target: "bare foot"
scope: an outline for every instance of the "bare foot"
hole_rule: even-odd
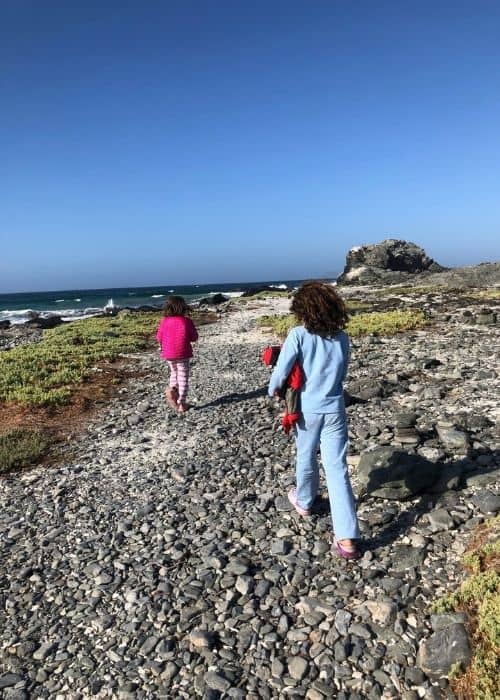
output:
[[[187,411],[188,409],[187,403],[181,402],[177,404],[177,409],[179,413],[183,413]]]
[[[166,398],[167,401],[172,408],[177,408],[178,391],[176,387],[168,387],[165,392]]]

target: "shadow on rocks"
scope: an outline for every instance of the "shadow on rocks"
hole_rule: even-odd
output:
[[[213,407],[232,404],[238,402],[266,396],[267,394],[267,387],[263,387],[252,391],[240,393],[241,392],[234,392],[218,398],[205,404],[192,407],[196,410],[200,410]]]
[[[452,488],[439,488],[439,481],[419,495],[418,499],[409,509],[394,515],[395,511],[400,505],[396,499],[394,508],[388,507],[384,510],[386,517],[381,517],[378,523],[372,526],[377,532],[371,536],[368,532],[364,541],[363,550],[372,550],[389,545],[406,533],[426,514],[437,508],[446,508],[453,507],[454,502],[458,501],[460,491],[467,488],[475,487],[491,494],[491,484],[498,476],[500,461],[500,450],[489,450],[482,452],[483,456],[489,457],[489,464],[467,469],[473,464],[465,459],[460,459],[440,465],[450,473],[454,472],[456,480]],[[370,484],[365,493],[358,498],[358,505],[365,504],[371,500],[373,509],[379,510],[377,503],[378,499],[370,494]],[[482,508],[477,496],[471,495],[471,501],[485,514],[491,512]]]

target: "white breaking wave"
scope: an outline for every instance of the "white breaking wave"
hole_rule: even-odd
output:
[[[234,292],[224,291],[219,293],[223,294],[222,295],[233,298],[242,296],[243,292],[239,291],[240,292]],[[212,292],[209,294],[213,295],[220,292]]]
[[[72,321],[85,319],[93,317],[102,314],[103,310],[102,308],[87,308],[83,310],[68,310],[65,314],[61,316],[62,320],[67,322]]]
[[[0,320],[9,320],[13,324],[17,324],[24,323],[29,320],[37,313],[30,309],[23,309],[21,310],[4,310],[0,311]]]
[[[35,318],[49,318],[53,316],[60,316],[63,321],[71,321],[99,315],[103,313],[103,308],[95,307],[81,309],[63,309],[60,313],[56,313],[52,310],[43,310],[35,311],[31,309],[11,310],[0,310],[0,321],[7,320],[13,325],[23,324]]]
[[[59,299],[55,300],[55,303],[60,303],[65,301],[65,299]]]
[[[164,294],[155,294],[151,295],[151,298],[161,298],[165,296]]]
[[[270,284],[272,285],[268,285],[272,288],[280,289],[284,290],[288,289],[287,285],[285,284],[278,284],[280,285]]]

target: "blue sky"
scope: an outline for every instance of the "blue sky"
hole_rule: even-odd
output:
[[[31,290],[202,282],[216,282],[334,276],[342,270],[349,247],[395,237],[415,241],[442,265],[470,264],[500,258],[500,5],[493,1],[404,3],[367,0],[272,1],[206,0],[105,2],[2,0],[0,14],[0,292]]]

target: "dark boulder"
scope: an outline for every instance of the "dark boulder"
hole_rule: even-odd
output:
[[[32,326],[36,328],[45,329],[50,329],[62,324],[63,322],[62,318],[57,315],[52,315],[45,317],[39,316],[27,322],[26,325]]]
[[[407,499],[430,488],[439,478],[440,470],[436,464],[418,455],[409,453],[390,446],[385,446],[363,453],[357,468],[357,475],[360,486],[360,495],[366,494],[381,498],[401,500]]]
[[[427,639],[423,640],[420,645],[417,658],[417,665],[426,673],[432,677],[447,675],[453,667],[465,668],[469,664],[471,657],[471,651],[467,632],[463,624],[455,623],[438,630]]]
[[[130,311],[143,312],[155,312],[162,308],[161,305],[141,305],[137,307],[127,307],[125,308],[132,310]]]
[[[216,293],[208,297],[205,297],[197,301],[199,305],[218,305],[223,303],[229,300],[230,298],[220,293]]]
[[[0,330],[5,330],[9,328],[11,324],[10,320],[6,319],[7,320],[1,320],[0,323]]]

